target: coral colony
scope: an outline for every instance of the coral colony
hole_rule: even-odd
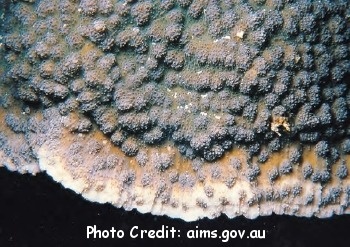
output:
[[[0,165],[21,173],[45,172],[57,181],[91,201],[106,202],[126,209],[183,219],[189,221],[205,217],[213,218],[225,213],[230,218],[241,215],[251,218],[272,213],[305,216],[327,217],[350,212],[350,179],[348,175],[350,166],[350,72],[350,4],[348,0],[166,0],[144,1],[122,0],[21,0],[6,4],[2,29],[0,98]]]

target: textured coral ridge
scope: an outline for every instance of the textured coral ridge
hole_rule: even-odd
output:
[[[231,217],[242,215],[250,218],[273,213],[325,217],[349,212],[350,200],[350,185],[348,175],[350,164],[349,112],[350,106],[349,76],[350,68],[350,7],[348,1],[236,0],[228,1],[202,0],[124,1],[102,0],[22,0],[4,5],[6,12],[2,30],[0,100],[0,165],[24,173],[45,171],[56,180],[93,201],[109,202],[119,207],[192,220],[204,217],[212,218],[224,213]]]

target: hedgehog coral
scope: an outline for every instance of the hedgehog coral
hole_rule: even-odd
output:
[[[272,213],[322,217],[350,212],[345,191],[349,185],[350,147],[349,135],[350,109],[349,99],[350,53],[349,2],[344,0],[328,1],[234,1],[179,0],[153,1],[90,0],[72,1],[45,0],[25,1],[9,2],[9,10],[5,13],[1,31],[0,90],[0,165],[24,173],[35,173],[45,171],[56,180],[92,201],[109,202],[116,206],[191,220],[206,217],[213,218],[223,213],[231,217],[242,215],[251,218]]]

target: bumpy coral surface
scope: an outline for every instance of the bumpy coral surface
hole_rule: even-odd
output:
[[[347,0],[328,1],[288,0],[164,0],[160,1],[74,0],[23,0],[4,4],[5,13],[2,23],[1,44],[0,121],[0,165],[22,172],[36,173],[44,170],[56,180],[93,201],[108,202],[120,207],[193,220],[203,217],[212,218],[224,213],[231,217],[242,215],[252,218],[273,213],[323,217],[349,212],[350,184],[348,176],[350,165],[350,92],[349,88],[350,62],[350,5]]]

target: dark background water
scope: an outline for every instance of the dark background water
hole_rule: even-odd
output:
[[[232,219],[222,216],[214,220],[205,219],[195,222],[185,222],[181,220],[160,216],[154,216],[150,214],[141,214],[134,210],[128,212],[124,210],[115,208],[107,203],[103,205],[86,201],[82,197],[54,182],[46,174],[38,174],[37,176],[25,175],[10,172],[4,168],[0,168],[0,246],[143,246],[147,244],[151,246],[194,246],[198,245],[213,246],[318,246],[349,246],[350,234],[350,215],[336,216],[328,219],[306,218],[273,215],[268,217],[260,217],[254,220],[249,220],[242,217]],[[187,239],[186,232],[195,228],[209,230],[253,230],[266,230],[266,236],[265,240],[257,239],[232,239],[226,243],[222,243],[220,239]],[[140,229],[160,229],[163,224],[181,231],[182,237],[174,239],[130,239],[129,234],[130,229],[137,224]],[[120,239],[86,240],[86,229],[87,225],[96,225],[100,229],[109,229],[113,227],[125,231],[125,237]]]

